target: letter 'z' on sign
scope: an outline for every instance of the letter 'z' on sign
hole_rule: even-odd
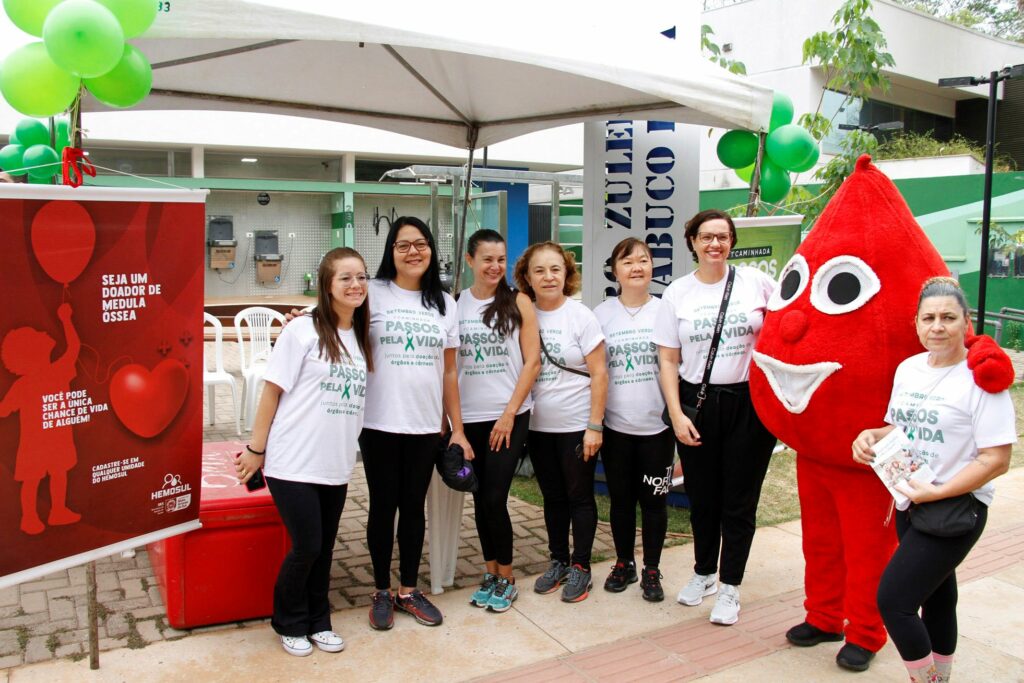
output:
[[[267,192],[262,192],[257,195],[257,199],[258,203],[262,206],[267,206],[270,202],[270,196]]]

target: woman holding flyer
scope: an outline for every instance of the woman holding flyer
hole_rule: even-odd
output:
[[[884,458],[886,464],[902,457],[901,475],[892,478],[893,467],[881,467],[883,479],[895,489],[898,547],[881,578],[877,603],[886,627],[913,681],[948,681],[957,640],[957,588],[955,570],[982,535],[994,490],[991,481],[1008,470],[1012,445],[1017,441],[1013,405],[1007,391],[991,394],[977,387],[966,361],[965,339],[970,325],[967,301],[955,279],[941,277],[927,280],[920,294],[915,327],[925,352],[907,359],[897,369],[884,427],[863,431],[852,444],[853,460],[868,466]],[[923,479],[914,474],[927,468],[931,470]]]

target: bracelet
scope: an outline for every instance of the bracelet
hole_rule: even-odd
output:
[[[260,456],[264,456],[266,454],[266,450],[261,451],[257,451],[253,449],[252,449],[250,445],[246,445],[246,450],[250,453]]]
[[[588,422],[587,429],[598,432],[603,432],[603,424],[594,424]]]

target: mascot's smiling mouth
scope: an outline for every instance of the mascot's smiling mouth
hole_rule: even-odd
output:
[[[753,351],[753,360],[763,372],[777,399],[790,412],[796,414],[802,413],[807,407],[814,393],[829,376],[842,368],[840,363],[826,361],[802,365],[796,365],[783,362],[762,353]]]

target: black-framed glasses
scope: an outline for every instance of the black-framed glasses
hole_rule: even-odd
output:
[[[429,250],[430,248],[429,242],[425,239],[419,239],[414,241],[398,241],[394,243],[394,249],[400,253],[408,253],[410,249],[414,249],[418,252]]]
[[[724,245],[729,245],[731,242],[731,235],[728,233],[717,234],[711,233],[698,233],[696,237],[698,241],[705,245],[709,245],[715,240]]]

